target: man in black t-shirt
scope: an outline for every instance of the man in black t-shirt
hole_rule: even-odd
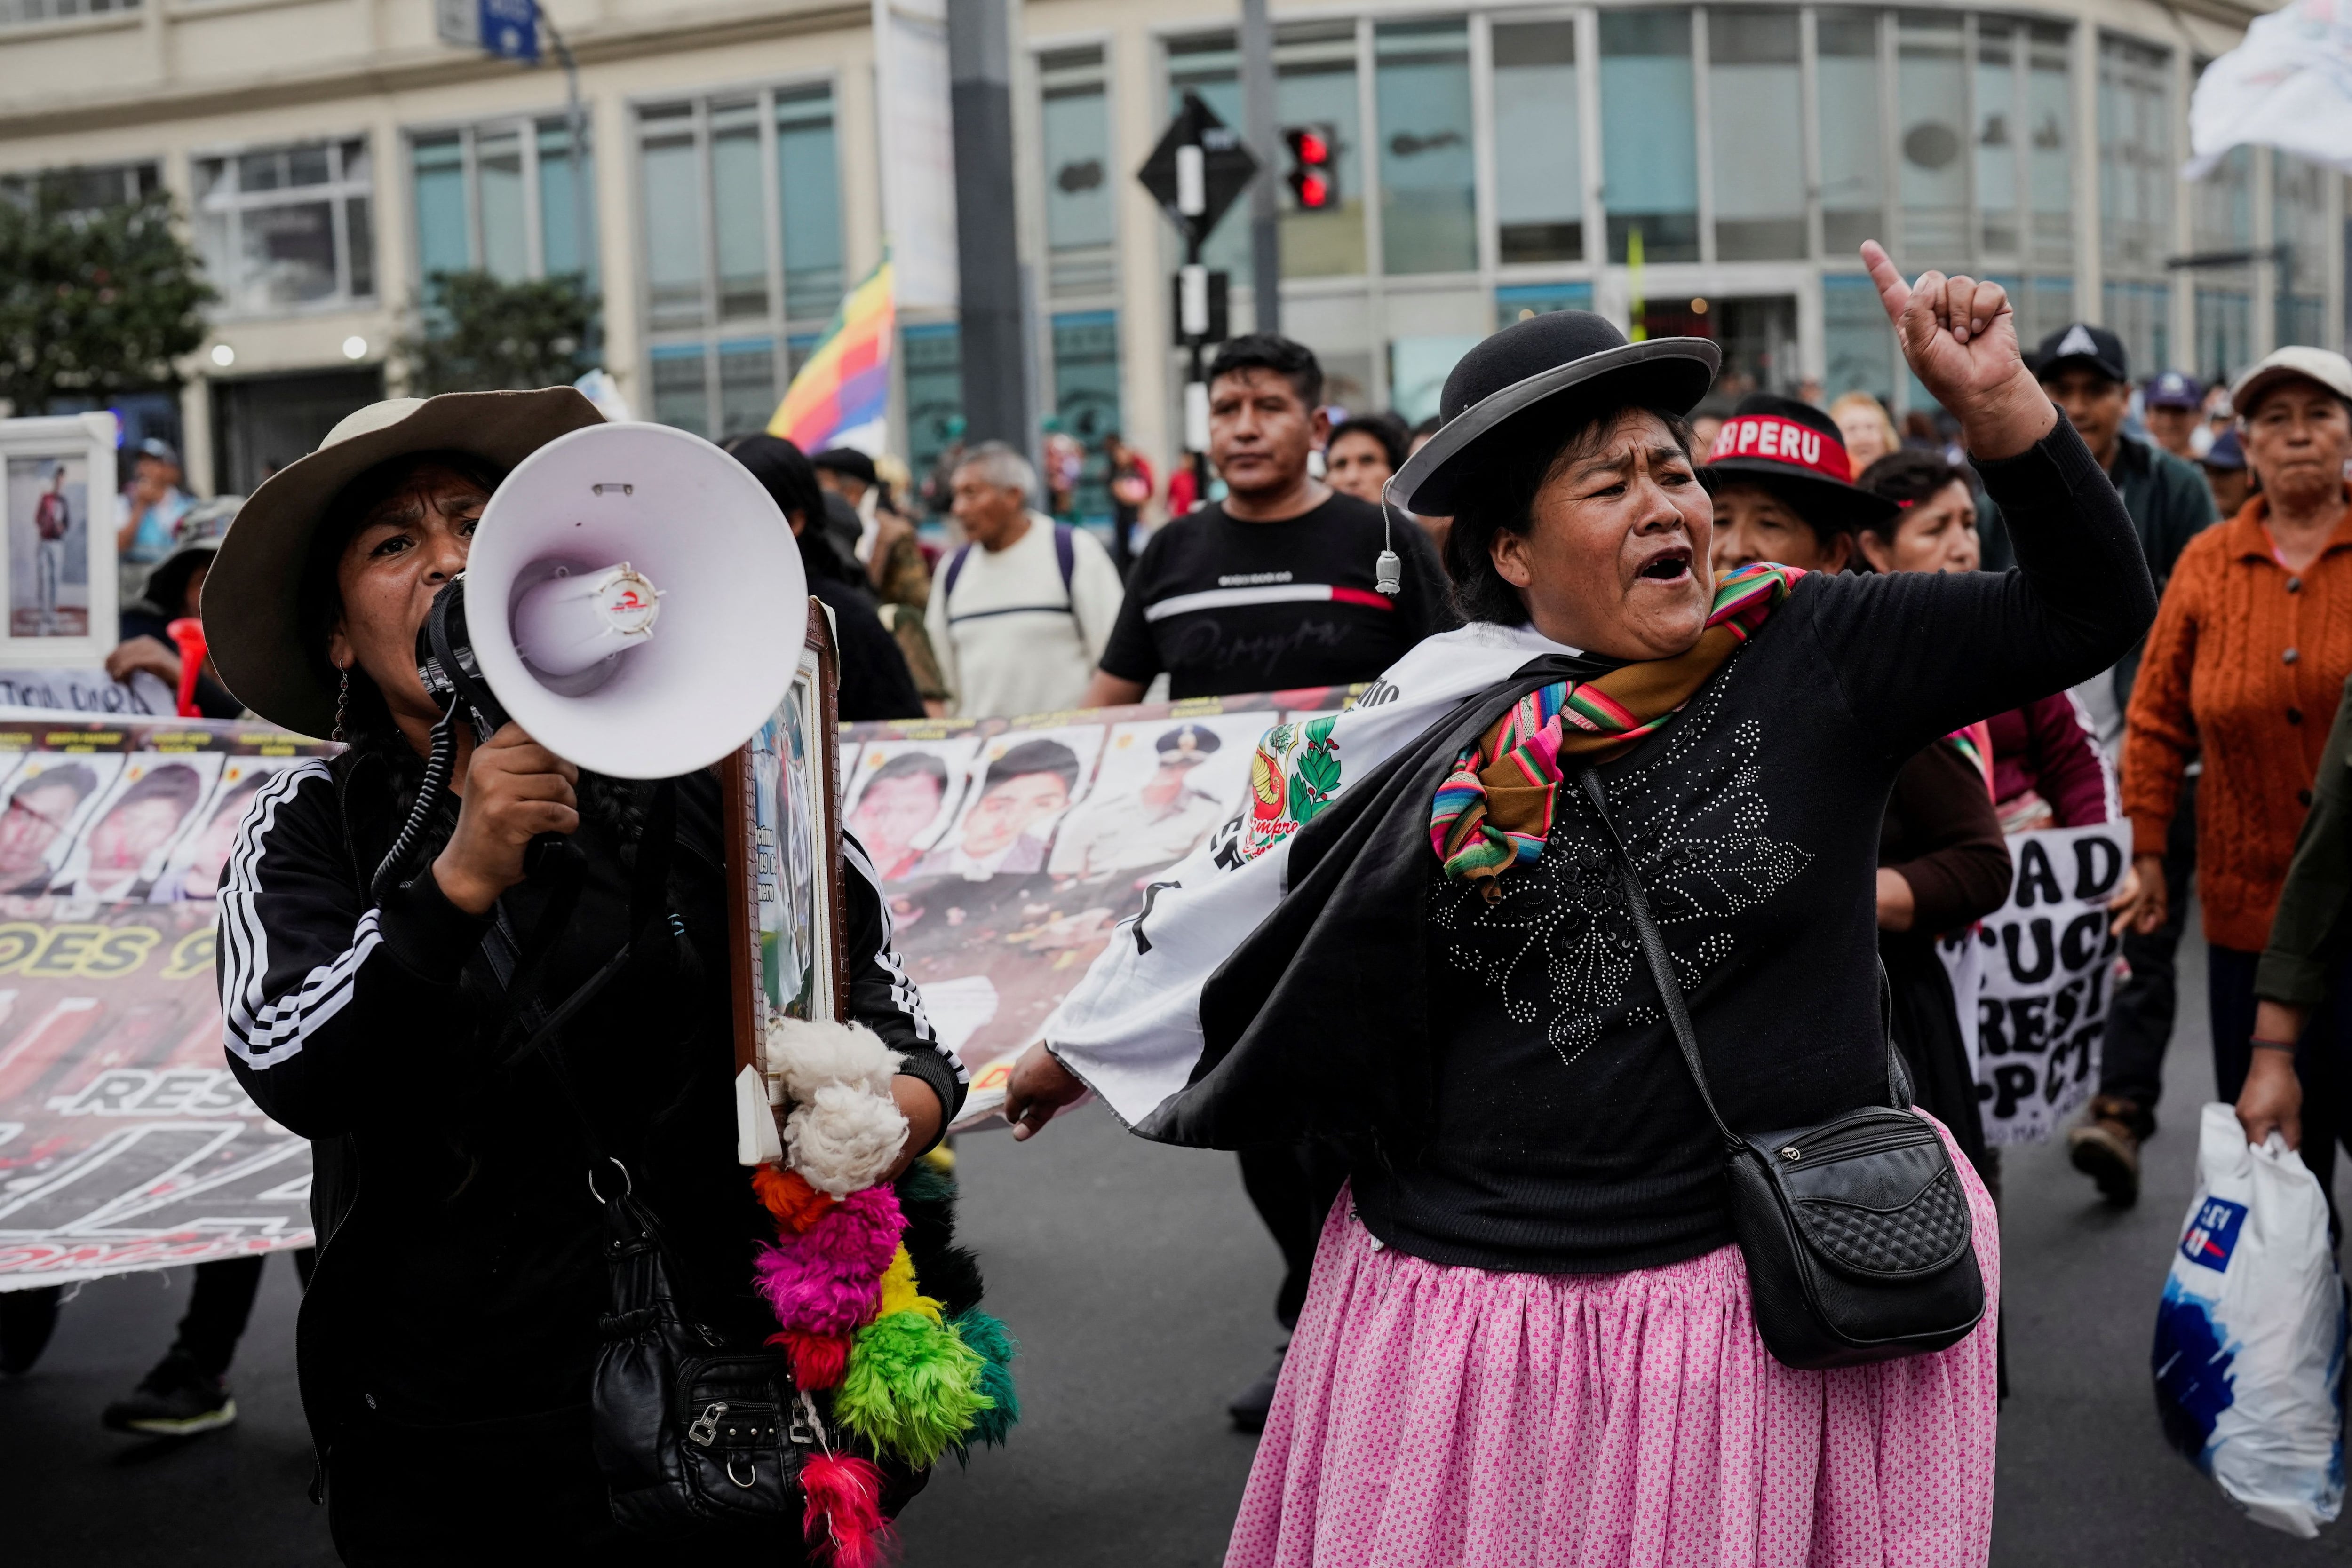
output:
[[[1328,434],[1319,366],[1309,349],[1278,336],[1257,334],[1228,340],[1210,367],[1210,455],[1229,488],[1225,500],[1169,522],[1152,537],[1129,581],[1128,596],[1086,698],[1087,706],[1139,702],[1156,675],[1166,671],[1175,699],[1370,682],[1423,637],[1458,624],[1434,549],[1409,516],[1398,511],[1384,528],[1381,507],[1335,492],[1308,474],[1308,455]],[[1402,560],[1402,590],[1392,598],[1376,591],[1376,562],[1382,549],[1393,549]]]
[[[1440,561],[1420,526],[1401,510],[1386,527],[1381,507],[1336,492],[1308,474],[1309,454],[1328,437],[1321,369],[1309,349],[1276,335],[1257,334],[1227,340],[1210,367],[1210,456],[1229,488],[1225,500],[1170,522],[1152,537],[1129,579],[1127,597],[1082,706],[1134,704],[1163,670],[1173,699],[1371,682],[1425,636],[1459,625]],[[1286,1331],[1296,1325],[1322,1225],[1347,1175],[1342,1152],[1314,1144],[1244,1149],[1240,1155],[1244,1187],[1286,1259],[1276,1313]],[[1276,1365],[1228,1406],[1237,1428],[1262,1431],[1281,1366]],[[1390,548],[1402,559],[1402,591],[1386,596],[1376,589],[1378,557]]]

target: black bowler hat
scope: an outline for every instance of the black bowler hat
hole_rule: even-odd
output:
[[[1709,461],[1697,473],[1711,494],[1736,484],[1754,484],[1785,503],[1816,530],[1850,531],[1883,523],[1901,509],[1896,502],[1854,486],[1849,455],[1837,424],[1824,413],[1806,402],[1759,392],[1744,398],[1717,433]]]
[[[1440,401],[1441,427],[1392,479],[1401,506],[1424,516],[1452,515],[1471,476],[1519,442],[1559,430],[1576,402],[1625,402],[1682,415],[1706,394],[1721,362],[1717,345],[1701,338],[1669,338],[1630,343],[1608,319],[1590,312],[1564,310],[1530,317],[1488,337],[1465,355],[1447,378]]]

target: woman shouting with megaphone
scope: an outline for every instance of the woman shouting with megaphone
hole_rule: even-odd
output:
[[[229,1063],[265,1113],[313,1143],[320,1266],[299,1316],[298,1364],[337,1549],[347,1563],[442,1563],[512,1556],[574,1563],[664,1562],[667,1549],[617,1529],[598,1460],[590,1385],[608,1304],[604,1197],[584,1176],[591,1148],[656,1217],[677,1296],[728,1343],[757,1344],[775,1322],[751,1289],[748,1258],[774,1229],[738,1166],[723,822],[718,780],[706,767],[668,780],[625,780],[580,768],[510,721],[478,740],[419,679],[418,639],[437,598],[467,564],[478,519],[510,469],[555,439],[602,422],[579,392],[556,389],[395,400],[361,410],[254,493],[223,545],[204,594],[215,663],[230,689],[266,719],[348,743],[341,755],[293,767],[257,792],[221,880],[218,969]],[[933,1145],[963,1097],[961,1069],[933,1031],[892,949],[887,908],[863,851],[845,841],[848,1014],[901,1055],[891,1095],[908,1125],[900,1167]],[[567,844],[561,875],[526,875],[527,849],[550,833]],[[801,601],[775,603],[780,660],[798,650]],[[771,1525],[745,1540],[769,1555],[792,1547]]]

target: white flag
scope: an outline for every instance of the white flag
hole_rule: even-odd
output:
[[[2352,172],[2352,0],[2302,0],[2252,23],[2241,47],[2210,64],[2193,91],[2190,119],[2191,158],[2182,168],[2183,180],[2200,180],[2233,148],[2249,143],[2275,147],[2313,162]]]

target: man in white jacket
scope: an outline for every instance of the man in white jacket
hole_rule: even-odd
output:
[[[1120,578],[1107,551],[1086,531],[1058,525],[1028,507],[1036,486],[1036,473],[1024,455],[1000,442],[975,447],[953,473],[953,513],[970,542],[952,550],[935,575],[925,621],[958,716],[978,717],[1048,712],[1078,706],[1118,617],[1124,595]]]

